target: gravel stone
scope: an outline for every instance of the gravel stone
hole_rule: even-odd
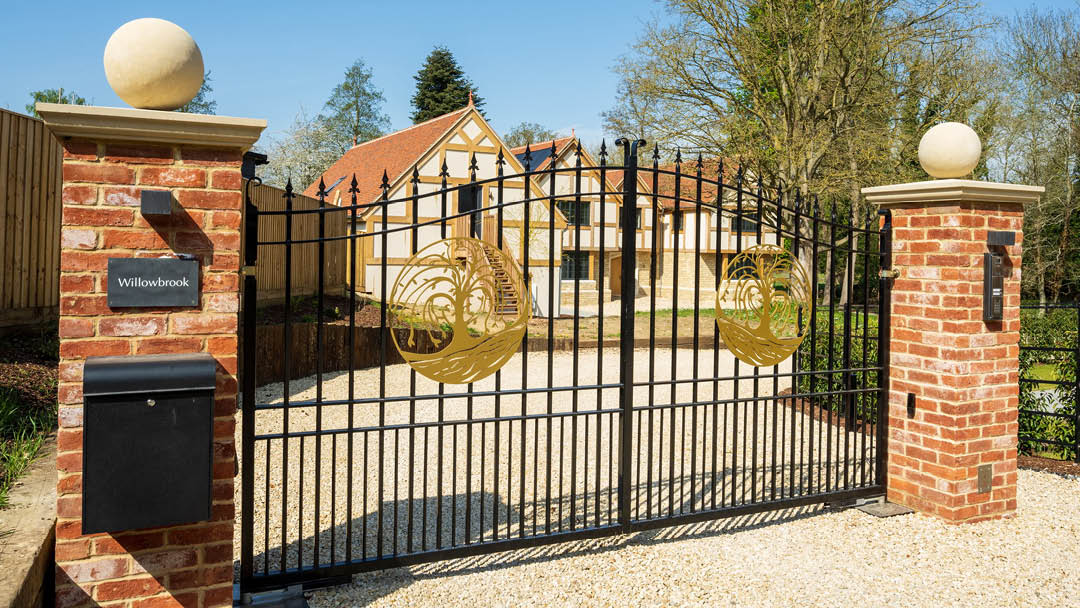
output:
[[[918,514],[879,519],[852,509],[837,512],[818,507],[807,507],[630,535],[368,573],[356,576],[353,584],[317,591],[308,596],[311,607],[465,606],[888,606],[903,607],[1038,606],[1069,607],[1080,603],[1080,579],[1074,569],[1080,558],[1080,481],[1048,473],[1021,470],[1019,474],[1019,509],[1015,518],[964,525],[952,525]]]
[[[854,510],[836,512],[819,505],[595,540],[574,542],[356,575],[354,584],[312,593],[311,606],[532,606],[863,605],[918,606],[1077,605],[1080,581],[1066,570],[1080,558],[1080,481],[1050,474],[1020,471],[1020,515],[1011,520],[953,527],[916,514],[880,520]],[[434,544],[435,494],[443,494],[444,540],[453,527],[457,544],[464,540],[466,506],[471,507],[471,532],[514,534],[551,514],[552,526],[595,525],[594,515],[582,516],[586,499],[592,514],[599,504],[601,525],[615,520],[608,454],[617,453],[617,431],[608,442],[609,415],[579,416],[577,467],[571,457],[570,422],[552,431],[552,497],[548,506],[542,468],[535,489],[533,462],[548,463],[546,419],[526,423],[526,484],[519,483],[521,423],[502,422],[498,464],[502,475],[513,469],[508,485],[493,486],[495,424],[473,425],[472,474],[466,476],[467,426],[444,427],[442,491],[437,482],[437,432],[416,433],[411,451],[407,431],[388,435],[380,468],[376,432],[354,434],[353,471],[349,477],[347,436],[289,440],[288,466],[282,466],[282,441],[262,442],[255,453],[255,568],[262,568],[264,541],[272,569],[281,562],[281,519],[286,517],[286,567],[313,563],[317,519],[321,562],[342,561],[347,545],[348,482],[352,483],[353,556],[375,556],[380,506],[385,554],[395,541],[405,548],[406,490],[411,476],[416,492],[413,542]],[[782,416],[779,449],[822,423],[786,408],[760,407],[757,441],[734,442],[747,434],[747,418],[724,416],[716,429],[728,435],[727,448],[717,454],[720,463],[738,453],[740,467],[717,477],[710,470],[712,435],[704,431],[714,423],[709,407],[701,406],[696,428],[690,418],[676,417],[676,445],[670,444],[670,424],[661,433],[657,414],[652,437],[655,442],[652,486],[636,468],[634,508],[640,510],[647,495],[656,509],[702,507],[716,480],[720,501],[739,497],[718,479],[739,479],[741,491],[754,479],[759,488],[770,488],[773,417]],[[419,399],[412,413],[406,401],[390,405],[361,404],[353,408],[353,427],[438,420],[438,401]],[[812,448],[800,441],[797,465],[775,468],[780,492],[806,485],[809,474],[820,483],[827,470],[835,481],[843,471],[838,460],[826,464],[820,440]],[[598,352],[582,350],[576,365],[571,353],[555,352],[552,362],[555,385],[571,385],[576,368],[579,385],[596,383]],[[448,421],[494,416],[494,397],[446,399],[441,414]],[[862,434],[834,429],[834,441],[848,437],[852,475],[872,474],[872,442],[861,444]],[[546,394],[501,396],[501,416],[547,412]],[[578,411],[618,408],[618,389],[579,392]],[[366,399],[379,395],[379,369],[353,372],[353,396]],[[411,376],[405,364],[386,367],[386,395],[409,395]],[[323,376],[323,401],[349,398],[349,373],[335,372]],[[655,387],[656,404],[692,402],[692,383],[680,383],[672,396],[670,384]],[[288,415],[290,432],[316,429],[316,408],[293,407]],[[528,355],[529,387],[547,386],[547,352]],[[320,415],[323,429],[348,427],[349,407],[324,405]],[[257,416],[257,434],[283,430],[282,410],[262,410]],[[519,388],[522,360],[518,354],[503,369],[501,390]],[[616,348],[603,350],[603,383],[617,381],[620,353]],[[316,380],[312,376],[290,383],[291,400],[316,398]],[[656,379],[670,378],[672,350],[658,348],[654,354]],[[280,383],[259,387],[258,403],[281,403],[283,388]],[[635,380],[648,380],[649,351],[637,350]],[[677,377],[689,377],[693,350],[678,350]],[[572,411],[571,393],[554,393],[552,412]],[[789,388],[786,381],[762,380],[758,389],[762,396]],[[699,377],[713,375],[712,350],[700,352]],[[723,350],[717,363],[722,377],[734,372],[734,358]],[[636,439],[638,464],[646,462],[649,432]],[[437,385],[417,376],[416,395],[434,394]],[[635,408],[648,405],[647,388],[635,389]],[[719,398],[732,396],[732,381],[718,383]],[[474,391],[494,391],[493,377],[475,384]],[[699,385],[700,400],[712,397],[712,382]],[[739,395],[752,394],[753,380],[742,380]],[[744,466],[755,445],[759,460],[752,468]],[[421,512],[428,516],[427,535],[419,533]],[[270,504],[269,527],[264,531],[263,504]],[[385,486],[382,501],[375,490],[381,473]],[[317,518],[314,510],[316,486],[322,501]],[[583,434],[584,419],[592,420],[588,441]],[[497,525],[490,511],[494,504],[502,515]],[[572,504],[570,470],[577,471]],[[776,462],[785,463],[791,454],[781,451]],[[471,486],[472,501],[464,500],[466,484]],[[400,518],[396,539],[392,511]],[[598,444],[595,420],[602,422]],[[392,495],[394,478],[401,493]],[[691,457],[699,464],[692,476]],[[316,485],[316,461],[322,469]]]

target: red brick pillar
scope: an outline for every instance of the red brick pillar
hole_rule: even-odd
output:
[[[893,268],[899,272],[893,283],[891,306],[887,483],[889,500],[955,523],[1011,516],[1016,510],[1019,312],[1023,205],[1037,200],[1043,188],[952,179],[863,189],[866,200],[891,211]],[[1002,321],[983,321],[983,293],[984,253],[1005,253],[1004,307]],[[1014,231],[1015,246],[989,248],[987,243],[989,231]],[[980,490],[979,473],[989,480],[989,491]]]
[[[143,110],[40,104],[37,109],[64,148],[63,172],[60,297],[60,361],[56,554],[56,600],[58,606],[226,606],[232,603],[235,451],[233,441],[237,395],[237,333],[240,280],[241,158],[265,126],[265,121]],[[82,370],[86,356],[136,354],[207,352],[217,359],[211,521],[179,526],[100,534],[82,534]],[[181,253],[194,254],[200,261],[201,304],[192,308],[109,308],[106,297],[106,271],[108,258],[168,256]],[[172,192],[173,214],[149,220],[140,213],[140,192],[143,187]]]

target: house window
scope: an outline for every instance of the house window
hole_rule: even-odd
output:
[[[738,280],[746,278],[752,279],[757,277],[755,262],[750,256],[736,256],[734,265],[728,269],[729,276],[733,280]]]
[[[589,252],[580,252],[566,251],[562,253],[561,275],[562,279],[570,280],[579,279],[588,280],[590,259]]]
[[[634,230],[640,230],[642,225],[642,215],[643,211],[641,208],[637,208],[635,214],[635,223]],[[621,229],[624,225],[624,217],[621,207],[618,214],[618,227]]]
[[[557,201],[557,207],[564,215],[570,225],[580,225],[584,226],[590,224],[590,203],[587,201],[575,202],[577,201]]]
[[[481,188],[478,186],[469,186],[459,190],[458,209],[458,213],[464,213],[470,211],[475,211],[471,215],[471,220],[469,223],[470,236],[479,237],[482,233],[482,214],[478,212],[481,207]]]
[[[750,233],[756,233],[758,228],[758,216],[756,212],[751,213],[751,212],[744,211],[741,215],[733,217],[732,221],[733,223],[733,232]]]

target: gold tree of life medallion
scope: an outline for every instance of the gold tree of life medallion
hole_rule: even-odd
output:
[[[437,241],[420,250],[409,259],[395,281],[389,299],[390,307],[407,327],[406,331],[391,331],[395,346],[405,361],[420,374],[435,381],[451,384],[471,383],[489,376],[506,364],[517,351],[525,334],[531,314],[531,302],[518,265],[512,258],[495,247],[476,238],[456,237]],[[425,334],[432,348],[426,348],[419,336]]]
[[[788,358],[799,346],[807,334],[810,311],[810,285],[807,274],[800,263],[791,253],[776,245],[757,245],[747,249],[729,261],[716,297],[716,317],[719,333],[724,343],[739,360],[757,366],[774,365]]]

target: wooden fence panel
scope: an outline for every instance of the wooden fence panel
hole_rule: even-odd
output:
[[[0,245],[0,327],[35,323],[57,317],[59,300],[59,259],[61,171],[62,153],[60,144],[46,129],[42,121],[0,108]]]
[[[285,245],[263,245],[258,248],[256,271],[259,301],[278,300],[284,297],[285,285]],[[291,295],[296,296],[310,295],[318,292],[318,243],[307,243],[292,246],[292,262]],[[325,293],[344,294],[347,277],[347,239],[324,243],[324,275]],[[268,185],[258,185],[251,188],[252,201],[260,211],[281,211],[285,209],[284,190]],[[293,241],[319,238],[318,213],[293,215],[291,237]],[[286,237],[286,224],[284,215],[259,216],[259,241],[283,241]],[[343,212],[326,213],[325,237],[345,236],[347,215]],[[297,210],[315,209],[320,205],[316,199],[295,193],[292,207]]]

